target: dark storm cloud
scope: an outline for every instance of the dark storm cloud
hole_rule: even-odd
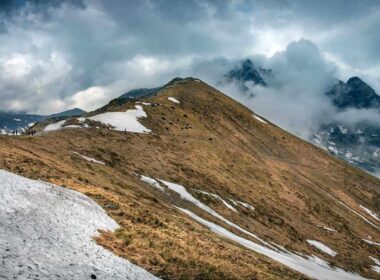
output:
[[[75,5],[75,6],[84,8],[84,4],[83,4],[82,0],[1,0],[0,3],[0,11],[3,12],[13,12],[18,10],[26,6],[32,6],[37,9],[37,8],[41,10],[45,9],[48,7],[58,7],[64,3]]]
[[[379,1],[313,1],[309,0],[291,1],[198,0],[96,0],[46,1],[40,0],[16,1],[0,1],[0,20],[4,32],[0,33],[0,85],[1,109],[7,109],[50,112],[73,106],[81,106],[85,109],[92,109],[131,88],[141,86],[147,87],[162,84],[178,75],[195,75],[214,84],[235,62],[244,57],[252,57],[276,69],[280,82],[298,78],[297,87],[304,87],[307,83],[313,94],[327,83],[320,81],[355,74],[362,74],[376,87],[379,82],[379,38],[378,34],[380,5]],[[338,65],[338,70],[330,70],[335,68],[331,61]],[[313,75],[321,78],[312,79]]]
[[[50,16],[51,9],[55,9],[59,8],[63,5],[69,5],[73,7],[81,8],[85,8],[84,3],[80,0],[0,0],[0,32],[7,32],[7,22],[17,15],[21,13],[23,17],[27,18],[31,16],[35,16],[38,15],[40,21],[46,21],[51,19]]]

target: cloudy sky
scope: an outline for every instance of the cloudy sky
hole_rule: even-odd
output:
[[[280,97],[270,92],[265,93],[268,98],[261,98],[259,89],[255,103],[237,97],[267,117],[271,117],[271,112],[281,110],[270,103],[294,101],[296,96],[300,102],[292,104],[292,110],[308,111],[309,106],[313,107],[315,99],[331,78],[345,79],[357,74],[380,93],[380,1],[376,0],[249,0],[214,0],[66,0],[0,0],[0,109],[24,111],[45,114],[76,107],[91,110],[133,88],[157,86],[165,83],[176,76],[196,76],[216,86],[221,76],[243,58],[253,58],[257,64],[274,69],[284,81],[292,81],[293,87],[284,91]],[[305,125],[305,121],[289,120],[284,126]],[[226,93],[233,95],[236,89],[225,87]],[[272,117],[280,119],[287,116],[284,112]]]

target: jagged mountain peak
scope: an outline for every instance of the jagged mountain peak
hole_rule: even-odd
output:
[[[346,84],[352,89],[350,90],[356,90],[356,93],[359,94],[363,95],[363,97],[372,98],[370,99],[375,99],[378,97],[379,97],[375,90],[362,80],[358,77],[354,76],[356,77],[353,77],[349,78]]]
[[[354,84],[365,84],[362,79],[361,79],[357,76],[352,76],[354,77],[350,77],[347,81],[346,83],[351,85]]]
[[[358,109],[367,109],[371,108],[376,109],[380,109],[380,96],[376,93],[374,89],[357,76],[355,76],[348,79],[346,83],[340,81],[326,94],[332,97],[332,101],[335,106],[341,109],[355,108]]]
[[[247,59],[243,60],[242,64],[240,65],[242,65],[242,69],[248,71],[255,68],[253,63],[250,59]]]
[[[262,77],[259,71],[255,66],[253,62],[249,59],[245,59],[232,70],[228,72],[225,76],[225,77],[228,81],[243,82],[252,82],[257,85],[266,86],[267,86],[267,84]]]

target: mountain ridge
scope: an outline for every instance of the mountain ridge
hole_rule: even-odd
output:
[[[264,120],[246,107],[198,79],[182,79],[164,87],[155,95],[109,107],[107,111],[67,120],[54,130],[45,131],[36,137],[26,136],[19,137],[1,136],[3,144],[0,148],[0,167],[28,177],[70,187],[89,196],[102,206],[121,228],[114,233],[103,232],[96,240],[101,245],[122,257],[129,259],[154,274],[164,278],[209,279],[298,279],[313,278],[326,279],[325,273],[332,273],[341,279],[368,277],[374,278],[378,275],[370,269],[373,261],[367,256],[377,256],[380,248],[366,241],[377,243],[380,239],[379,222],[367,210],[378,214],[380,210],[380,181],[375,178]],[[115,129],[115,117],[118,125],[121,119],[127,128],[138,123],[148,129],[139,133]],[[286,262],[287,257],[296,262],[306,262],[312,271],[301,270]],[[336,252],[335,257],[310,244],[318,244],[316,240]],[[233,233],[235,240],[228,239],[214,230]],[[248,249],[236,240],[243,240],[252,246]],[[328,262],[337,269],[329,268]],[[266,256],[259,252],[265,250]]]

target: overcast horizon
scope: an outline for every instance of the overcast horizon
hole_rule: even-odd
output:
[[[241,59],[252,58],[254,62],[274,69],[279,73],[293,71],[294,75],[285,78],[299,79],[314,88],[313,82],[318,90],[327,78],[347,80],[350,76],[359,76],[379,93],[380,89],[380,35],[380,2],[368,0],[362,1],[236,1],[171,1],[71,0],[63,1],[22,0],[18,1],[0,1],[0,90],[1,110],[10,110],[44,114],[57,112],[76,107],[86,110],[93,110],[130,89],[162,85],[177,76],[195,76],[215,86],[220,77]],[[313,95],[306,92],[302,95]]]

